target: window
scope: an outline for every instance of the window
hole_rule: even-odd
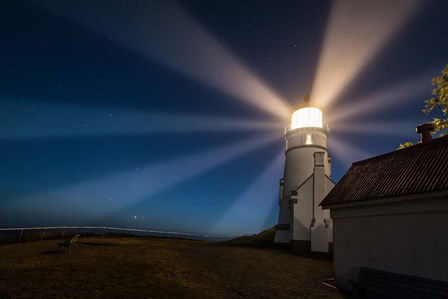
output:
[[[315,127],[322,128],[322,112],[320,109],[313,107],[305,107],[307,108],[302,108],[297,110],[292,114],[291,123],[291,130],[299,128],[308,127]]]
[[[307,133],[306,138],[305,144],[309,145],[307,144],[312,144],[312,139],[310,134],[308,134]]]

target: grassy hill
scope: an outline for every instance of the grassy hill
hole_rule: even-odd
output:
[[[338,298],[342,298],[339,293],[325,288],[319,281],[332,276],[332,262],[296,256],[286,251],[262,246],[254,247],[237,245],[240,244],[267,244],[273,240],[273,230],[267,230],[255,236],[240,238],[228,242],[233,246],[222,246],[212,243],[201,241],[165,239],[115,238],[90,238],[80,239],[78,251],[71,254],[55,252],[57,240],[40,241],[0,246],[0,298],[137,298]]]
[[[233,239],[226,241],[220,242],[220,243],[228,245],[236,245],[257,246],[271,246],[273,243],[275,235],[275,231],[274,227],[273,227],[251,236],[244,236]]]

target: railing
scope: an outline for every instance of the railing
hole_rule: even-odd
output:
[[[288,132],[301,129],[318,129],[325,131],[330,132],[330,127],[328,123],[324,123],[322,127],[303,127],[292,129],[291,129],[290,125],[286,127],[285,126],[284,134],[286,135]]]
[[[105,232],[112,231],[110,232],[142,233],[147,234],[145,236],[160,236],[181,237],[194,239],[207,240],[211,241],[214,240],[222,240],[234,238],[239,236],[215,236],[195,234],[191,233],[170,231],[150,230],[144,229],[124,228],[101,226],[49,226],[47,227],[26,227],[4,228],[0,228],[0,232],[5,231],[20,231],[17,241],[17,244],[21,242],[24,231],[37,231],[42,230],[42,234],[40,240],[44,240],[45,234],[48,230],[63,230],[60,239],[63,239],[68,229],[78,230],[84,230],[84,236],[88,231],[92,232],[92,230],[99,230],[103,232],[102,235],[104,238]],[[40,238],[35,238],[37,240]]]

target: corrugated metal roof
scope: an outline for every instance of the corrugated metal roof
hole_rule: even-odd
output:
[[[352,166],[325,198],[320,205],[326,206],[338,204],[380,199],[415,194],[448,190],[448,136],[445,137],[437,138],[426,144],[419,144],[405,149],[399,150],[354,163]]]

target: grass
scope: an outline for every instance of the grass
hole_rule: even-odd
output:
[[[332,266],[329,261],[315,260],[294,255],[287,251],[268,247],[240,246],[250,241],[246,239],[214,244],[200,241],[165,239],[99,238],[81,238],[78,252],[72,254],[50,253],[56,250],[56,241],[41,241],[0,246],[0,298],[27,298],[31,297],[44,298],[142,298],[305,298],[341,298],[339,294],[322,286],[321,280],[332,276]],[[254,243],[268,239],[270,231],[251,238]]]
[[[223,242],[221,242],[221,244],[232,245],[241,245],[259,247],[270,247],[273,243],[275,235],[275,228],[273,227],[268,229],[267,229],[258,234],[251,236],[244,236]]]

